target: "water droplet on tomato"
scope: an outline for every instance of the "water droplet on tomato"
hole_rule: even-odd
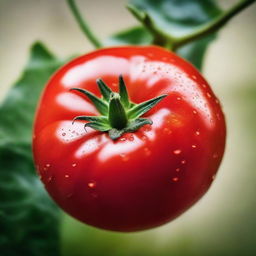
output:
[[[201,132],[197,131],[194,133],[198,136],[201,134],[199,133]]]
[[[48,184],[49,183],[53,181],[53,176],[49,176],[47,180]]]
[[[216,177],[215,173],[212,177],[212,179],[213,181]]]
[[[145,147],[144,150],[145,155],[147,156],[151,155],[151,152],[149,148],[147,147]]]
[[[181,163],[182,164],[186,164],[186,160],[182,160]]]
[[[151,125],[146,124],[146,126],[145,124],[142,128],[141,127],[142,131],[147,132],[151,130]]]
[[[172,181],[176,182],[180,179],[178,177],[174,177],[173,179],[172,177]]]
[[[141,139],[144,141],[148,140],[147,139],[147,136],[143,135]]]
[[[123,161],[128,161],[129,160],[129,156],[125,155],[127,154],[121,153],[120,156],[121,157]]]
[[[210,93],[207,92],[206,94],[208,98],[211,98],[212,97]]]
[[[192,78],[196,80],[197,80],[197,77],[194,75],[192,75]]]
[[[196,110],[195,110],[193,110],[193,114],[195,114],[196,116],[197,112]]]
[[[194,144],[190,147],[195,148],[196,148],[196,144],[195,146]]]
[[[69,175],[65,175],[65,178],[69,178],[70,176]]]
[[[74,163],[73,162],[72,167],[76,167],[77,165],[78,164]]]
[[[176,168],[175,170],[176,172],[180,172],[180,168]]]
[[[179,149],[177,149],[172,152],[176,155],[179,155],[182,151]]]
[[[95,188],[96,186],[96,182],[89,182],[88,185],[89,188]]]
[[[134,141],[134,136],[131,134],[128,138],[129,141]]]
[[[121,141],[126,141],[126,138],[124,137],[119,140]]]
[[[216,153],[214,153],[212,157],[215,159],[218,158],[218,154]]]

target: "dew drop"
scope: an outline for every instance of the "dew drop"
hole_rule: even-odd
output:
[[[202,84],[202,87],[206,88],[206,84]]]
[[[171,134],[173,132],[168,128],[164,128],[164,130],[163,131],[168,134]]]
[[[51,165],[50,164],[46,164],[46,166],[48,169]]]
[[[197,114],[197,111],[195,110],[193,110],[193,114]]]
[[[216,153],[214,153],[212,157],[215,159],[218,158],[218,154]]]
[[[120,156],[121,157],[123,161],[128,161],[129,160],[129,156],[128,156],[123,153],[121,153]]]
[[[179,149],[177,149],[172,152],[176,155],[177,155],[181,153],[182,151]]]
[[[145,147],[144,150],[145,155],[147,156],[151,155],[151,152],[149,148]]]
[[[196,144],[195,146],[194,144],[190,147],[195,148],[196,148]]]
[[[67,178],[71,177],[68,175],[63,176],[66,178]]]
[[[173,179],[172,177],[172,181],[176,182],[180,179],[178,177],[174,177]]]
[[[119,140],[121,141],[126,141],[126,138],[124,137]]]
[[[186,164],[186,160],[182,160],[181,163],[182,164]]]
[[[208,98],[211,98],[212,97],[210,93],[207,92],[206,94]]]
[[[49,176],[47,180],[48,183],[52,182],[53,178],[52,176]]]
[[[180,172],[180,168],[176,168],[175,172],[176,170],[176,172]]]
[[[74,163],[73,162],[72,167],[76,167],[77,165],[78,164]]]
[[[134,136],[131,134],[128,138],[129,141],[134,141]]]
[[[179,101],[181,100],[181,97],[179,97],[175,98]]]
[[[197,80],[197,77],[194,75],[191,77],[196,80]]]
[[[145,125],[142,127],[142,131],[147,132],[149,132],[151,129],[151,125]]]
[[[147,139],[147,136],[143,135],[141,139],[144,141],[148,140]]]
[[[199,133],[201,132],[197,131],[194,133],[198,136],[201,134]]]
[[[96,187],[96,183],[94,182],[89,182],[88,185],[89,188],[95,188]]]

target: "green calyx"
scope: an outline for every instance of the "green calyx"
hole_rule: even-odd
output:
[[[77,91],[89,98],[101,115],[99,116],[78,116],[73,119],[73,122],[77,120],[87,121],[84,128],[89,127],[102,132],[108,132],[111,139],[115,140],[119,138],[123,133],[130,132],[134,132],[144,125],[148,124],[152,125],[153,122],[149,119],[140,117],[151,109],[165,97],[168,95],[162,95],[141,103],[137,104],[130,101],[126,86],[122,76],[119,76],[119,92],[114,92],[99,78],[96,82],[103,97],[100,98],[88,91],[80,88],[71,88],[71,90]]]

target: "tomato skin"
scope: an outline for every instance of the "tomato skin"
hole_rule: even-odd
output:
[[[159,226],[177,217],[203,196],[214,179],[224,153],[226,132],[224,116],[219,103],[206,81],[192,65],[174,54],[156,46],[126,46],[98,50],[73,60],[56,72],[46,86],[38,107],[34,126],[33,149],[35,165],[48,192],[61,208],[74,217],[85,223],[100,228],[118,231],[136,231]],[[145,115],[153,121],[152,126],[146,125],[134,133],[126,133],[116,141],[111,140],[107,134],[87,128],[85,132],[83,122],[72,123],[73,117],[81,115],[99,115],[88,99],[68,90],[73,87],[83,88],[101,96],[95,82],[100,77],[114,91],[118,91],[117,84],[119,74],[123,75],[132,101],[138,103],[163,94],[169,95]]]

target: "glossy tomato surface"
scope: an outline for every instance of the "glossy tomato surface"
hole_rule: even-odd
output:
[[[165,223],[177,217],[196,202],[208,189],[214,179],[224,153],[225,141],[225,120],[218,100],[205,80],[193,66],[173,53],[154,46],[145,47],[124,47],[101,49],[75,59],[56,72],[48,83],[41,98],[35,120],[33,143],[33,150],[36,167],[47,190],[51,196],[63,210],[85,223],[104,229],[120,231],[133,231],[151,228]],[[131,101],[138,103],[163,94],[169,94],[164,99],[145,115],[153,121],[153,125],[145,125],[135,132],[124,134],[114,142],[107,133],[96,131],[90,128],[84,129],[84,122],[78,121],[72,124],[72,118],[81,115],[100,115],[89,100],[69,90],[73,87],[86,89],[100,97],[100,92],[96,84],[96,79],[100,78],[114,91],[118,90],[118,75],[124,76]]]

